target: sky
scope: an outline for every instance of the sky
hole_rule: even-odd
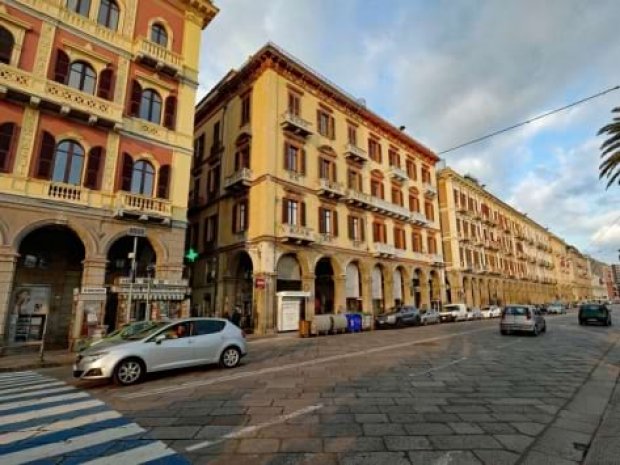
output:
[[[199,97],[205,94],[229,70],[238,67],[268,41],[272,41],[351,94],[365,99],[369,108],[397,126],[405,125],[407,133],[437,152],[525,120],[620,84],[620,41],[617,34],[620,3],[615,0],[257,0],[215,0],[221,12],[203,33]],[[607,188],[598,178],[599,148],[605,138],[596,136],[599,129],[612,119],[611,109],[620,105],[620,89],[586,103],[494,138],[443,155],[448,165],[461,173],[476,176],[487,189],[580,250],[608,263],[617,262],[620,245],[620,185]]]

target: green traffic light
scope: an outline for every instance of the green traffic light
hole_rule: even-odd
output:
[[[193,263],[198,258],[199,254],[192,248],[190,248],[186,254],[185,257],[189,263],[190,262]]]

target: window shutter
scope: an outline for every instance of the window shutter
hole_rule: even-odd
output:
[[[177,98],[174,96],[170,96],[166,98],[165,110],[164,115],[164,126],[171,130],[175,130],[176,120],[176,116]]]
[[[84,186],[90,189],[99,190],[100,188],[101,170],[103,162],[105,150],[101,147],[96,147],[91,149],[88,156]]]
[[[382,226],[382,239],[384,243],[387,242],[387,227],[384,223]]]
[[[336,238],[338,235],[338,212],[335,210],[333,210],[333,234]]]
[[[306,153],[305,149],[301,149],[300,151],[301,155],[301,164],[300,171],[302,175],[306,175]]]
[[[97,93],[98,97],[103,98],[109,100],[113,100],[114,69],[110,68],[106,68],[100,73],[99,80],[98,91]]]
[[[287,170],[291,170],[291,168],[289,165],[289,158],[288,156],[289,146],[288,142],[285,142],[284,145],[284,169]]]
[[[239,204],[234,204],[233,209],[233,213],[232,211],[233,216],[232,221],[232,232],[234,235],[237,231],[237,214],[239,206]]]
[[[353,217],[349,215],[348,218],[348,238],[352,240],[354,239],[354,230]]]
[[[322,234],[326,232],[325,231],[324,211],[323,207],[319,207],[318,212],[319,234],[320,233]]]
[[[244,202],[245,207],[244,212],[244,230],[246,230],[246,232],[249,228],[249,201],[247,200],[245,201]]]
[[[305,227],[306,225],[306,206],[305,202],[300,202],[301,218],[301,225]]]
[[[335,118],[331,117],[329,119],[329,138],[333,140],[335,139]]]
[[[359,224],[360,230],[360,239],[361,241],[365,241],[365,222],[363,218],[360,218]]]
[[[334,162],[331,164],[332,168],[332,180],[333,182],[337,182],[337,170],[336,163]]]
[[[170,172],[171,168],[170,165],[165,165],[160,168],[158,176],[157,191],[157,197],[161,199],[169,199],[169,194]]]
[[[57,49],[56,54],[55,66],[54,71],[54,80],[59,83],[66,84],[67,82],[69,72],[70,62],[68,55],[61,49]]]
[[[125,153],[123,155],[123,159],[121,175],[121,191],[131,192],[131,184],[133,172],[133,160],[129,154]]]
[[[12,164],[19,139],[19,127],[13,123],[7,123],[0,126],[0,172],[12,172]]]
[[[55,149],[55,138],[49,133],[45,131],[42,134],[39,157],[36,169],[35,177],[48,180],[51,178],[52,166]]]
[[[132,83],[129,105],[129,114],[135,117],[139,116],[140,111],[140,107],[142,95],[142,87],[135,79]]]
[[[288,204],[289,200],[288,199],[284,199],[282,203],[282,223],[284,224],[288,224]]]
[[[8,160],[6,166],[7,172],[11,172],[13,169],[13,165],[16,155],[19,141],[20,133],[21,128],[15,124],[13,126],[13,133],[12,133],[10,146],[8,154]]]

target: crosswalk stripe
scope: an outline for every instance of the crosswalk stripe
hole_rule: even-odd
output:
[[[48,433],[61,431],[73,428],[77,428],[83,426],[111,419],[121,418],[121,414],[113,410],[110,410],[88,415],[81,416],[66,420],[53,421],[47,424],[38,425],[28,429],[12,432],[4,434],[0,434],[0,445],[4,445]]]
[[[143,432],[145,430],[137,425],[133,423],[128,425],[104,430],[84,435],[71,438],[63,442],[44,445],[0,456],[2,465],[17,465],[40,459],[47,457],[51,457],[67,453],[97,445],[106,442],[123,438]]]
[[[0,391],[7,389],[11,389],[17,387],[25,387],[35,385],[46,385],[55,381],[56,380],[38,379],[33,379],[28,381],[15,383],[7,383],[0,387]]]
[[[0,416],[0,424],[5,425],[12,423],[22,422],[33,419],[58,414],[60,414],[86,408],[104,405],[104,403],[95,399],[82,402],[60,405],[40,410],[33,410],[10,415]]]
[[[0,405],[0,412],[10,410],[14,410],[25,407],[33,407],[42,404],[52,403],[66,400],[70,400],[84,398],[90,396],[84,392],[77,392],[79,393],[63,394],[54,396],[50,396],[42,399],[36,400],[27,400],[6,404]]]
[[[47,389],[37,390],[29,392],[24,392],[17,394],[12,394],[4,396],[0,396],[0,402],[15,401],[13,400],[35,396],[39,396],[53,394],[65,391],[72,391],[76,389],[73,386],[64,386]]]
[[[12,378],[8,378],[1,380],[0,381],[0,385],[3,386],[14,384],[25,383],[38,380],[42,380],[49,379],[43,377],[39,375],[31,375],[29,376],[20,377]]]
[[[14,372],[4,373],[0,374],[0,380],[4,379],[5,378],[15,378],[23,376],[29,376],[36,375],[37,373],[30,371],[25,371],[23,372]]]
[[[3,389],[5,390],[0,389],[0,394],[5,395],[3,394],[8,394],[20,392],[34,391],[46,388],[55,386],[66,385],[65,383],[58,381],[50,383],[45,383],[29,386],[25,386],[8,389]]]
[[[139,464],[157,459],[162,459],[166,457],[177,453],[161,442],[157,442],[128,450],[86,462],[82,465],[107,465],[116,463],[121,464]]]

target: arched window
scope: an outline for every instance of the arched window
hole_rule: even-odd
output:
[[[168,35],[166,30],[162,24],[158,23],[154,23],[151,28],[151,41],[163,47],[168,47]]]
[[[10,64],[14,46],[14,40],[13,35],[6,29],[0,26],[0,63]]]
[[[98,15],[98,23],[110,29],[117,30],[118,26],[120,11],[118,5],[115,0],[101,0]]]
[[[67,0],[67,8],[72,11],[83,16],[89,17],[90,6],[91,0]]]
[[[53,164],[52,181],[76,185],[81,185],[82,170],[84,162],[84,151],[81,145],[72,140],[64,140],[57,145],[55,150]]]
[[[159,94],[155,91],[151,89],[147,89],[142,92],[140,104],[139,117],[148,121],[158,124],[161,122],[162,100]]]
[[[142,160],[134,163],[133,167],[131,185],[131,193],[148,196],[153,196],[154,175],[155,171],[153,166],[147,161]]]
[[[94,94],[96,87],[96,74],[93,68],[88,64],[82,61],[75,61],[70,66],[68,84],[69,86],[90,94]]]

